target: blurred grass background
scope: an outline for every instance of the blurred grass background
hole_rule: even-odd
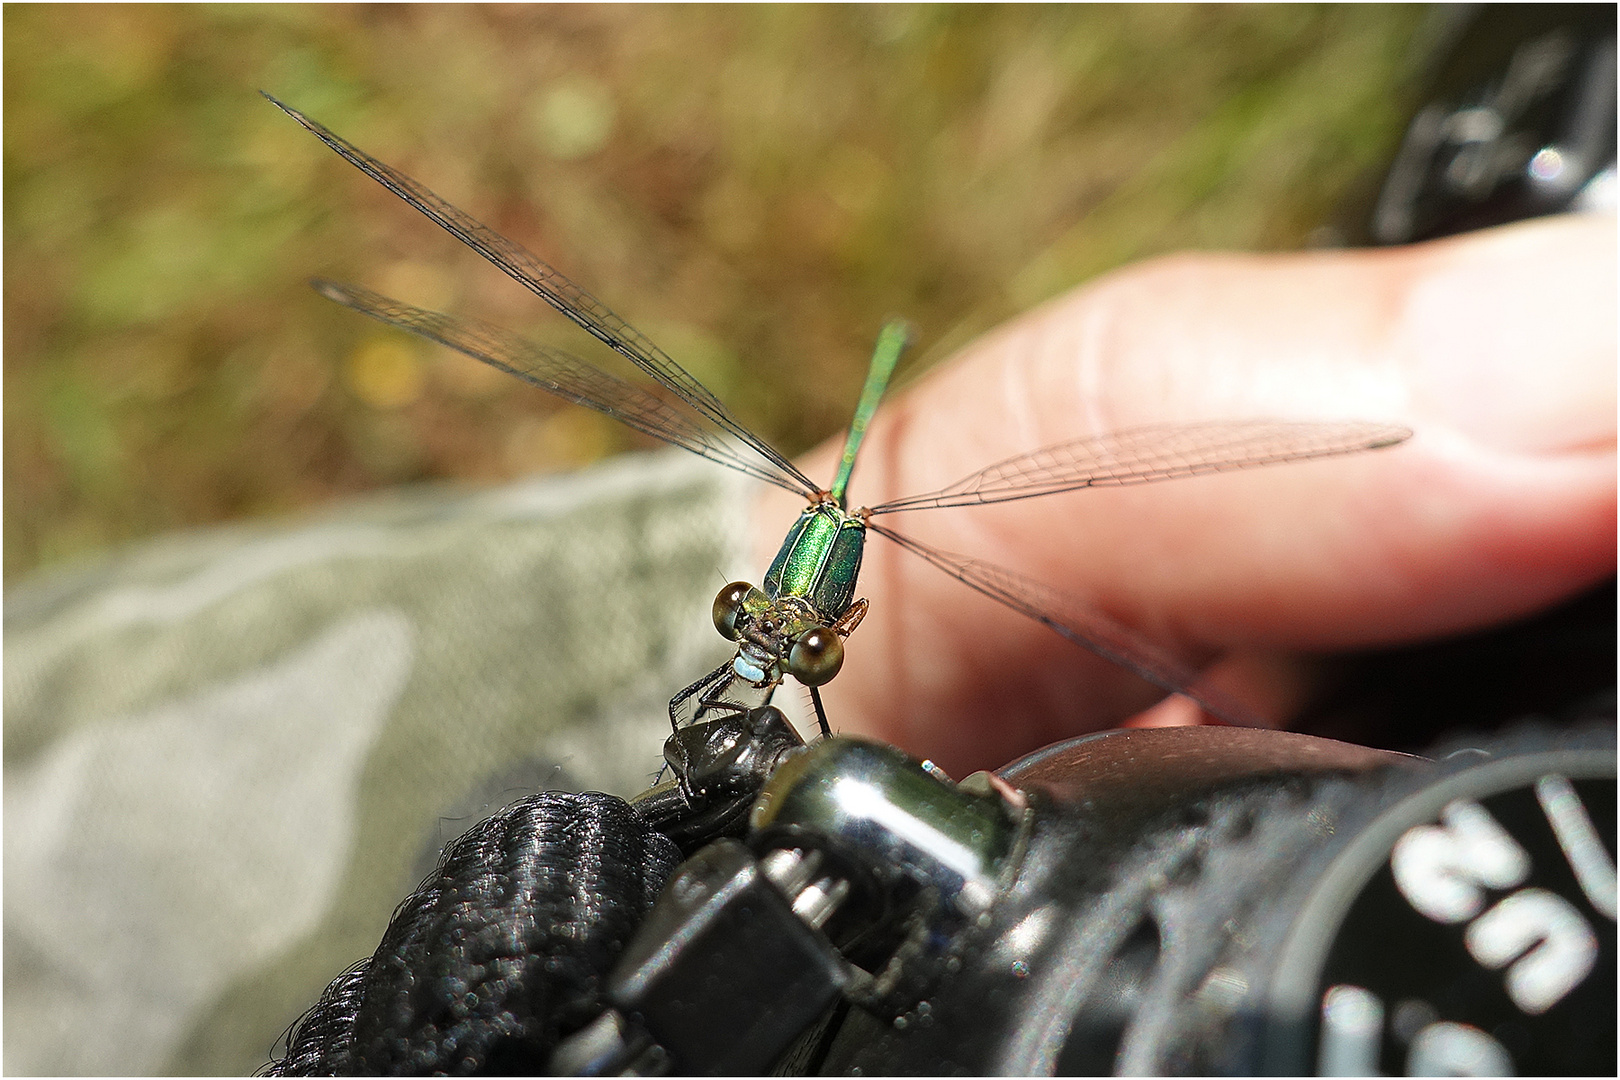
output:
[[[579,346],[567,323],[318,143],[256,94],[266,88],[536,251],[649,334],[782,449],[797,453],[844,426],[881,319],[903,313],[922,330],[922,361],[931,362],[1008,316],[1123,262],[1179,248],[1281,249],[1302,245],[1397,144],[1426,13],[1411,7],[927,7],[5,6],[4,565],[7,578],[145,534],[312,507],[381,486],[439,478],[483,482],[574,467],[635,444],[610,421],[329,304],[304,285],[312,273],[356,281],[418,304],[494,320],[548,343]]]

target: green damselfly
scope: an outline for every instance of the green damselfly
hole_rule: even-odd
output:
[[[891,323],[881,332],[833,485],[823,489],[734,417],[715,395],[637,330],[555,269],[403,174],[365,153],[293,108],[264,95],[343,157],[633,364],[668,394],[629,383],[569,354],[534,344],[497,327],[421,309],[354,286],[317,280],[318,291],[338,302],[499,368],[569,401],[598,410],[636,430],[805,497],[808,505],[793,525],[759,587],[738,581],[723,588],[713,605],[716,628],[739,645],[734,658],[678,693],[669,705],[675,728],[715,710],[736,715],[766,702],[787,673],[809,688],[823,735],[829,728],[817,689],[836,675],[842,662],[843,644],[867,609],[854,595],[867,531],[882,535],[964,583],[1173,693],[1188,693],[1215,714],[1242,721],[1242,706],[1188,691],[1197,674],[1113,620],[1067,601],[1061,594],[1003,568],[924,545],[872,519],[895,512],[989,504],[1100,486],[1133,484],[1394,446],[1412,434],[1404,427],[1372,422],[1239,421],[1150,426],[1065,442],[997,462],[941,489],[854,510],[845,499],[860,443],[908,338],[903,324]]]

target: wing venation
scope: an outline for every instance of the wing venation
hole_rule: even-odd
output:
[[[1410,429],[1390,424],[1354,421],[1304,421],[1255,420],[1151,425],[1072,440],[999,461],[943,488],[886,502],[869,508],[871,515],[918,509],[990,504],[1098,486],[1120,486],[1353,453],[1397,445],[1411,436]]]

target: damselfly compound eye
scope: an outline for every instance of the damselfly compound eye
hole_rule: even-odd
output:
[[[753,586],[745,582],[734,582],[725,586],[717,595],[713,604],[712,613],[714,624],[721,635],[731,640],[738,640],[740,636],[739,627],[741,618],[745,611],[745,602],[751,593],[755,591]]]
[[[818,626],[807,630],[796,639],[789,653],[785,667],[799,682],[809,686],[819,686],[831,680],[841,668],[844,652],[841,640],[836,632],[828,628]]]

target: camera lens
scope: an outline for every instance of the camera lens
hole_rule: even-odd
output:
[[[1603,719],[1570,729],[1524,728],[1487,739],[1449,743],[1418,759],[1287,733],[1210,728],[1115,732],[1061,744],[1003,770],[1008,779],[1037,793],[1038,819],[1019,879],[999,903],[994,925],[964,957],[961,972],[895,1023],[851,1010],[822,1060],[820,1072],[967,1072],[998,1074],[1613,1074],[1615,1039],[1615,744],[1611,702]]]

